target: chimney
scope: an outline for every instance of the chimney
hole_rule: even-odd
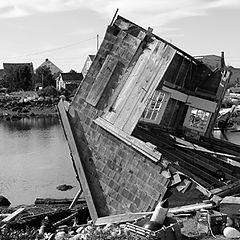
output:
[[[45,60],[47,63],[48,59],[48,58],[46,58]]]

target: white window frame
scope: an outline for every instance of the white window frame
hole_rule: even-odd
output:
[[[160,124],[161,121],[166,107],[171,95],[168,92],[160,90],[155,90],[153,94],[149,100],[149,102],[143,113],[141,119],[140,117],[140,121],[150,123],[156,124]],[[161,100],[161,101],[158,100],[162,99]]]
[[[188,109],[183,125],[184,127],[195,130],[202,133],[205,133],[207,129],[209,122],[211,118],[212,113],[208,111],[194,107],[190,106],[189,105]],[[197,126],[196,127],[197,123],[196,119],[192,118],[194,113],[192,112],[195,111],[196,111],[196,115],[200,115],[201,112],[208,115],[207,119],[200,119],[205,117],[200,117],[199,122],[200,125],[202,120],[203,122],[204,120],[205,124],[201,126]],[[195,120],[195,127],[193,122]],[[192,124],[189,123],[191,123],[192,121]]]

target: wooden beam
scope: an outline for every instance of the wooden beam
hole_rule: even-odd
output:
[[[23,207],[21,208],[20,208],[15,211],[11,214],[2,220],[2,222],[7,223],[14,219],[15,217],[25,210],[25,208]]]
[[[73,201],[75,199],[69,198],[70,199],[66,198],[62,199],[44,198],[36,198],[35,202],[33,203],[36,205],[46,204],[50,205],[59,204],[63,204],[70,205]],[[85,198],[81,198],[77,200],[77,203],[82,203],[86,202]]]
[[[223,186],[209,191],[216,195],[220,197],[224,197],[230,194],[232,194],[239,193],[240,189],[240,180],[235,182],[234,183]]]
[[[53,224],[54,227],[57,227],[66,222],[72,219],[77,216],[78,212],[76,212],[67,217]]]
[[[92,196],[84,170],[82,165],[80,156],[78,150],[71,127],[69,121],[67,113],[65,109],[65,106],[64,101],[60,100],[58,104],[58,109],[61,121],[66,138],[68,143],[69,149],[71,153],[77,169],[77,174],[80,178],[81,186],[80,186],[84,193],[84,197],[85,197],[90,214],[93,221],[94,223],[98,217],[97,211],[95,207],[94,201]]]
[[[152,215],[153,212],[141,212],[139,213],[130,213],[115,215],[109,216],[98,218],[96,222],[95,221],[95,225],[99,225],[97,226],[103,225],[116,223],[129,222],[134,221],[145,216]]]
[[[83,192],[81,188],[77,193],[69,207],[69,209],[72,209],[74,207],[78,200],[80,196]]]

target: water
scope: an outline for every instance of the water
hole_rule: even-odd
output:
[[[213,132],[213,136],[216,138],[223,140],[228,141],[235,144],[240,145],[240,127],[239,125],[235,128],[237,129],[232,130],[228,130],[224,131],[224,135],[220,130],[216,130]]]
[[[79,189],[71,162],[69,151],[62,128],[57,118],[25,118],[19,121],[0,121],[0,194],[8,198],[12,204],[11,206],[16,206],[20,204],[33,204],[36,198],[73,198]],[[76,187],[70,190],[62,192],[55,188],[62,184],[68,184]]]

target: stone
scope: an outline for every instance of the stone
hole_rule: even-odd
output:
[[[0,207],[9,207],[11,204],[9,200],[5,197],[1,195],[0,196]]]
[[[57,187],[56,188],[61,191],[66,191],[71,189],[75,187],[70,185],[64,184],[62,185],[60,185]]]

